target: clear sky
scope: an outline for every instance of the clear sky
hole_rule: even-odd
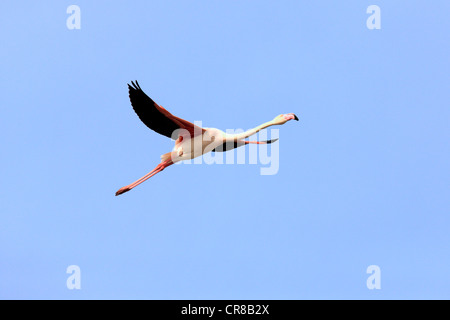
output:
[[[2,1],[0,5],[1,145],[0,170],[0,299],[401,299],[450,299],[450,212],[449,1],[210,1]],[[221,129],[248,129],[284,113],[294,112],[301,118],[279,127],[279,169],[276,175],[260,175],[263,164],[174,165],[126,194],[114,197],[116,190],[149,172],[160,160],[160,155],[173,149],[173,141],[146,128],[131,109],[126,83],[136,79],[146,93],[176,116]],[[81,29],[68,30],[66,8],[75,3],[81,10]],[[366,7],[375,4],[381,9],[381,29],[368,30]],[[66,268],[71,265],[79,265],[81,289],[68,290]],[[366,284],[369,265],[379,266],[381,289],[369,290]]]

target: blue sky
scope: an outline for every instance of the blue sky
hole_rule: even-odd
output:
[[[0,299],[450,299],[449,215],[450,201],[449,18],[449,1],[197,1],[47,1],[34,3],[8,0],[0,4],[1,63],[0,172],[3,185],[0,200]],[[174,165],[123,196],[114,197],[116,190],[149,172],[159,161],[160,155],[171,150],[174,142],[147,129],[133,112],[125,85],[136,78],[145,92],[176,116],[221,129],[249,129],[282,113],[295,112],[301,120],[279,127],[279,172],[275,175],[259,175],[262,164]],[[73,3],[81,8],[81,30],[68,30],[66,8]],[[381,289],[368,290],[366,268],[372,264],[381,267]],[[381,7],[381,30],[369,30],[366,25],[368,5]],[[68,290],[66,268],[76,264],[81,270],[81,290]]]

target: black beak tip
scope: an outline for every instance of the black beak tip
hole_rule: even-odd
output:
[[[294,113],[294,119],[297,121],[299,121],[299,119]]]

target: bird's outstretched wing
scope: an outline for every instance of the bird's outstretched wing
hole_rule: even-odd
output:
[[[160,134],[170,138],[178,138],[172,136],[174,131],[178,129],[186,129],[192,137],[203,133],[204,129],[190,122],[173,115],[161,106],[156,103],[142,91],[137,81],[132,82],[132,86],[128,84],[130,101],[134,110],[142,122],[151,129]]]

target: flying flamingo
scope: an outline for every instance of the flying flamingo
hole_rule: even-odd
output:
[[[194,158],[210,152],[224,152],[250,143],[259,144],[269,144],[276,141],[277,139],[265,141],[247,141],[243,140],[265,128],[274,125],[281,125],[290,120],[294,119],[298,121],[298,117],[294,113],[282,114],[271,120],[245,132],[237,134],[228,134],[216,128],[202,128],[190,122],[175,116],[170,113],[164,108],[156,103],[142,91],[137,81],[134,83],[132,80],[132,86],[128,85],[130,101],[134,110],[140,119],[147,127],[160,134],[175,140],[175,146],[172,152],[161,155],[161,162],[150,172],[141,178],[117,191],[116,196],[127,192],[169,166],[177,162]]]

